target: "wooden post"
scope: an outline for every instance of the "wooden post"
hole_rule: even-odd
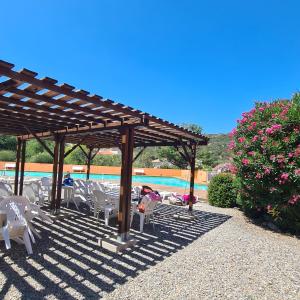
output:
[[[65,137],[63,136],[60,141],[59,144],[59,154],[58,165],[59,163],[58,170],[57,189],[57,193],[55,205],[56,213],[60,209],[61,201],[62,184],[63,178],[63,172],[64,160],[65,142]]]
[[[21,145],[22,141],[19,137],[17,140],[17,145],[16,162],[15,172],[14,189],[14,195],[18,195],[18,188],[19,172],[20,157],[21,151]]]
[[[90,169],[92,154],[93,148],[89,148],[89,150],[87,156],[87,167],[86,180],[89,180],[90,176]]]
[[[133,151],[134,145],[134,128],[125,127],[121,132],[122,152],[122,165],[121,170],[120,193],[120,198],[118,220],[118,239],[123,242],[129,238],[130,222],[131,196],[132,172]]]
[[[59,144],[59,137],[60,136],[56,135],[54,140],[55,142],[54,150],[53,165],[52,184],[51,198],[50,209],[52,213],[55,213],[56,203],[56,197],[57,179],[58,160]]]
[[[22,143],[21,161],[21,163],[20,177],[19,190],[19,195],[22,195],[23,191],[24,178],[25,166],[26,147],[26,140],[23,140]]]
[[[190,146],[191,152],[191,158],[190,165],[191,169],[190,180],[190,185],[189,202],[189,212],[192,212],[193,208],[194,189],[194,185],[195,169],[196,150],[196,143],[194,143]]]

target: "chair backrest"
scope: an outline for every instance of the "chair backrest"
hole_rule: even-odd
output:
[[[108,203],[107,200],[108,199],[107,195],[103,192],[99,190],[93,190],[93,194],[95,198],[94,201],[98,203],[100,205],[106,205]]]
[[[35,203],[36,203],[38,199],[37,198],[35,193],[34,190],[31,185],[25,185],[23,189],[23,196],[27,198],[30,202]]]
[[[33,190],[37,197],[39,195],[41,186],[39,182],[35,181],[33,181],[29,183],[28,186],[30,186]]]
[[[155,208],[158,204],[160,202],[156,201],[151,200],[147,195],[143,197],[140,203],[140,205],[143,205],[144,207],[144,213],[145,215],[152,214]]]
[[[10,194],[7,190],[8,189],[6,189],[1,186],[0,189],[0,198],[2,198],[2,199],[11,195]]]
[[[46,189],[51,187],[52,183],[50,178],[48,177],[43,177],[39,180],[41,181],[41,185],[43,188],[47,188]]]
[[[13,222],[17,220],[24,221],[22,222],[26,223],[25,217],[25,213],[28,208],[29,210],[30,204],[30,203],[25,197],[21,196],[10,196],[0,202],[0,210],[4,211],[6,213],[7,219],[7,223]]]

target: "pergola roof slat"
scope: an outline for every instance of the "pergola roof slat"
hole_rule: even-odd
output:
[[[205,136],[198,134],[167,121],[126,105],[108,99],[104,99],[100,96],[90,94],[87,90],[77,89],[68,83],[58,84],[57,80],[50,77],[37,78],[38,73],[24,68],[18,72],[13,70],[14,65],[0,60],[0,76],[5,76],[6,80],[0,83],[0,124],[4,124],[10,118],[16,120],[15,125],[10,120],[0,133],[9,132],[24,139],[33,138],[22,126],[22,118],[24,118],[24,125],[39,138],[49,138],[54,133],[65,133],[66,142],[78,142],[85,134],[90,136],[83,141],[86,145],[112,147],[120,145],[120,130],[125,127],[135,127],[135,146],[162,145],[179,145],[183,143],[189,143],[206,144],[208,140]]]

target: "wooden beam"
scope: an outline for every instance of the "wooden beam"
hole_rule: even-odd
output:
[[[14,189],[14,195],[18,195],[18,189],[19,173],[20,157],[21,155],[22,141],[19,137],[17,140],[17,145],[16,162],[15,172]]]
[[[185,155],[185,154],[181,152],[178,146],[174,146],[174,147],[177,151],[182,157],[182,158],[190,164],[189,160],[188,159]]]
[[[191,156],[187,150],[186,146],[182,141],[181,139],[180,142],[180,143],[184,151],[185,155],[187,158],[187,160],[191,166],[191,160],[192,160]]]
[[[53,165],[52,182],[51,201],[50,205],[50,209],[53,214],[57,213],[56,212],[56,198],[57,180],[58,163],[59,149],[59,136],[55,136],[55,142],[53,160]]]
[[[135,157],[134,156],[133,163],[137,160],[137,159],[144,151],[146,148],[146,146],[144,146]]]
[[[92,155],[93,148],[89,148],[88,150],[87,157],[87,169],[86,176],[86,180],[89,180],[90,176],[90,167],[91,163]]]
[[[43,140],[39,138],[39,136],[37,135],[28,128],[29,127],[24,126],[25,129],[37,139],[37,140],[44,148],[53,158],[54,156],[54,154],[53,153]]]
[[[191,152],[191,161],[190,165],[191,169],[190,184],[189,202],[189,211],[192,212],[193,208],[194,189],[194,187],[195,172],[195,168],[196,152],[197,146],[195,143],[190,146]]]
[[[64,158],[65,158],[78,147],[86,140],[89,135],[84,136],[77,144],[76,144],[64,154]]]
[[[18,85],[19,85],[21,84],[17,81],[10,79],[8,80],[7,80],[3,82],[0,83],[0,91],[4,91],[10,88],[15,87]]]
[[[20,178],[19,191],[19,195],[22,195],[23,191],[24,179],[25,165],[26,149],[26,142],[24,139],[22,142],[22,146],[21,163]]]
[[[118,220],[118,237],[121,242],[125,241],[129,238],[130,222],[131,195],[132,175],[133,150],[134,140],[134,129],[126,127],[121,131],[122,149],[122,165],[121,169],[120,192],[120,198]]]
[[[93,148],[96,149],[96,152],[92,155],[91,160],[93,160],[100,150],[102,148],[98,147],[99,148],[95,147],[97,148]]]
[[[88,155],[81,145],[79,145],[79,147],[82,151],[88,160]]]
[[[64,156],[65,146],[65,137],[64,135],[59,138],[59,151],[58,166],[57,193],[56,199],[55,206],[56,213],[58,213],[61,205],[62,188],[63,176]]]
[[[42,95],[36,94],[25,90],[21,90],[14,88],[12,88],[8,90],[10,91],[10,92],[23,97],[26,97],[37,100],[42,101],[51,105],[57,105],[64,108],[64,109],[67,108],[71,109],[75,112],[83,112],[79,115],[82,116],[86,116],[83,113],[90,115],[94,115],[93,119],[95,123],[100,123],[104,124],[105,122],[104,120],[98,118],[100,117],[108,118],[111,119],[115,119],[119,121],[122,120],[118,117],[112,118],[111,115],[105,114],[101,114],[101,111],[95,110],[90,109],[87,105],[87,107],[82,107],[78,105],[71,103],[66,102],[59,99],[55,99]],[[91,117],[88,118],[92,119]]]

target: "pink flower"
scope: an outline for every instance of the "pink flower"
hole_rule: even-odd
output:
[[[293,157],[293,153],[288,153],[288,157],[291,158]]]
[[[256,135],[252,138],[252,142],[256,142],[258,140],[258,136]]]
[[[288,143],[290,139],[288,138],[290,137],[286,137],[282,140],[286,143]]]
[[[244,137],[240,137],[239,139],[238,137],[238,142],[241,143],[243,143],[246,139]]]
[[[233,150],[235,147],[236,146],[234,141],[232,140],[231,140],[228,146],[229,151],[230,150]]]
[[[265,136],[264,136],[261,138],[262,142],[267,142],[268,138]]]
[[[281,155],[277,155],[277,159],[278,163],[284,163],[286,160],[284,156],[280,154]]]
[[[264,134],[263,133],[263,130],[259,130],[258,133],[260,135]]]
[[[257,179],[261,179],[263,176],[259,173],[257,173],[255,177]]]
[[[294,195],[289,199],[288,203],[292,205],[296,204],[298,201],[299,199],[300,201],[300,195],[298,194],[299,195]]]
[[[269,203],[267,206],[267,210],[269,211],[272,210],[272,207]]]
[[[266,129],[266,133],[269,135],[270,135],[277,131],[281,130],[282,126],[283,125],[277,124],[275,124],[270,127]]]
[[[253,156],[254,156],[255,152],[254,151],[250,151],[249,150],[248,155]]]
[[[276,160],[276,156],[275,155],[271,155],[270,158],[270,160],[274,162]]]
[[[265,110],[265,107],[259,107],[258,110],[262,112],[263,111]]]
[[[264,168],[264,172],[267,176],[268,175],[271,173],[271,169],[267,167]]]
[[[247,165],[245,166],[249,165],[249,160],[245,158],[243,158],[242,161],[243,165]]]
[[[294,173],[296,176],[300,176],[300,169],[296,169],[294,172]]]
[[[237,132],[236,128],[233,128],[229,135],[231,137],[233,137]]]

